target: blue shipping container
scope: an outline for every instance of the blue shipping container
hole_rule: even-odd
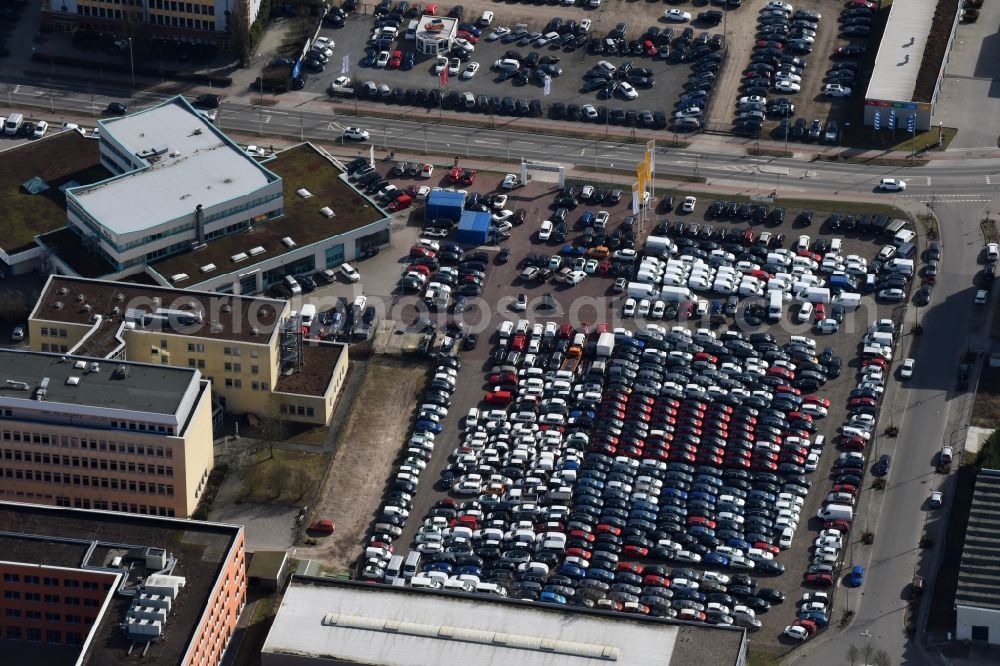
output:
[[[487,212],[480,212],[466,211],[461,214],[456,237],[457,242],[466,245],[482,245],[487,243],[489,239],[491,224],[491,215]]]
[[[460,220],[464,209],[465,199],[465,195],[459,192],[439,191],[432,191],[427,199],[425,216],[427,220],[442,219],[449,219],[456,222]]]

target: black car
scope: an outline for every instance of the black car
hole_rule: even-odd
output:
[[[128,108],[125,104],[117,102],[111,102],[105,110],[105,114],[110,115],[126,115],[128,112]]]
[[[888,454],[882,454],[877,462],[872,466],[872,474],[877,477],[884,477],[888,474],[891,464],[891,456]]]
[[[194,105],[201,108],[211,109],[218,108],[220,101],[220,96],[213,94],[205,94],[197,97],[194,101]]]

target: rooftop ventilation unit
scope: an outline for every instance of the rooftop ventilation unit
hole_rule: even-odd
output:
[[[247,260],[249,257],[247,253],[243,252],[231,256],[231,260],[235,263],[238,263]]]
[[[171,281],[175,283],[181,282],[189,279],[189,275],[186,273],[178,273],[171,276]]]
[[[223,329],[222,323],[215,321],[211,322],[211,333],[221,333]]]
[[[86,297],[84,293],[81,292],[76,295],[76,301],[81,303],[86,301]]]
[[[71,386],[75,386],[79,385],[80,381],[80,377],[76,376],[71,376],[66,379],[66,385]]]
[[[295,241],[290,237],[285,236],[280,240],[286,247],[291,248],[295,247],[296,245]]]
[[[115,295],[114,299],[119,302],[123,301],[124,299],[124,294],[120,292],[119,292]]]
[[[259,334],[259,329],[255,327],[251,327],[250,332],[252,336],[260,335]]]
[[[335,217],[336,213],[329,207],[325,207],[320,209],[321,214],[322,214],[327,218],[331,218]]]
[[[56,301],[53,305],[53,309],[59,310],[63,308],[63,303],[60,301]]]
[[[78,360],[74,363],[74,367],[75,369],[79,369],[81,370],[86,368],[87,364],[87,362],[83,360]]]
[[[146,160],[157,157],[167,153],[169,149],[167,146],[157,146],[151,148],[142,150],[136,153],[136,156],[141,159],[146,159]]]
[[[264,253],[265,249],[261,246],[257,246],[250,249],[247,253],[252,257],[254,257]]]
[[[50,378],[44,377],[37,388],[34,393],[34,398],[40,401],[45,399],[50,381]]]
[[[100,371],[100,366],[98,362],[91,362],[90,367],[90,372],[93,373],[99,373]]]
[[[203,273],[209,273],[216,270],[217,266],[213,263],[210,263],[200,267],[200,271]]]
[[[297,189],[297,194],[301,197],[305,199],[310,198],[314,196],[308,189],[304,188]]]
[[[25,391],[30,389],[30,385],[26,382],[16,380],[12,380],[8,379],[5,383],[6,383],[7,387],[12,389]]]
[[[222,306],[221,310],[223,313],[227,313],[227,314],[232,312],[232,307],[231,305],[227,303]]]
[[[60,287],[57,292],[60,295],[65,295],[69,293],[69,289],[66,287]]]

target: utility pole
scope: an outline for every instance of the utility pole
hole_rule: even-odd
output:
[[[134,62],[133,43],[133,39],[130,35],[128,38],[130,58],[131,80],[131,86],[133,93],[136,89],[135,80]]]

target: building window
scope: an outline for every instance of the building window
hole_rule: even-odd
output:
[[[234,387],[233,386],[233,380],[230,378],[226,378],[224,384],[225,382],[225,387],[230,388]]]
[[[27,627],[26,637],[28,641],[41,642],[41,630],[37,628]]]
[[[20,577],[18,574],[10,573],[4,573],[3,578],[4,583],[15,583],[20,581]]]
[[[57,630],[46,630],[46,643],[61,643],[61,632]]]
[[[251,374],[256,375],[260,374],[259,373],[259,366],[257,365],[251,365]]]
[[[4,600],[17,600],[21,598],[20,592],[11,590],[4,590]]]

